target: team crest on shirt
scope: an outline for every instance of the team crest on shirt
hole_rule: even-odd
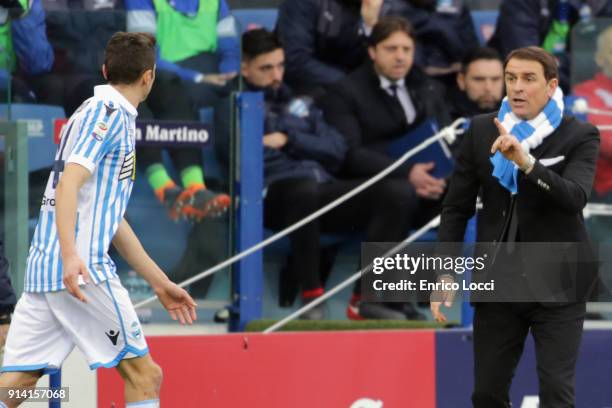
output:
[[[135,154],[133,149],[130,153],[125,156],[121,169],[119,173],[119,181],[128,179],[135,180],[136,165],[135,160]]]
[[[108,131],[108,126],[105,122],[101,121],[97,122],[92,133],[92,136],[98,141],[102,141],[103,139],[106,135]]]
[[[142,337],[142,332],[139,324],[137,323],[139,322],[133,322],[131,325],[131,336],[136,339],[140,339],[141,335]]]

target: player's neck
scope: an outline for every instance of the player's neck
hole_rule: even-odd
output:
[[[124,97],[125,97],[128,102],[136,109],[141,101],[141,91],[134,86],[131,85],[113,84],[111,86]]]

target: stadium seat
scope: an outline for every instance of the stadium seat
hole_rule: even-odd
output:
[[[30,172],[52,166],[57,148],[53,140],[54,126],[54,120],[57,119],[65,118],[65,113],[63,108],[59,106],[28,104],[10,104],[11,120],[24,120],[28,122],[27,128],[29,140],[28,168]],[[0,119],[8,120],[8,104],[0,104]],[[1,141],[0,149],[4,150],[4,141]]]
[[[273,30],[276,23],[278,13],[278,9],[236,9],[231,12],[238,21],[241,33],[253,28],[265,28],[269,30]]]
[[[499,14],[498,10],[477,10],[471,12],[471,15],[478,39],[481,45],[485,45],[493,34],[496,26],[497,19]]]

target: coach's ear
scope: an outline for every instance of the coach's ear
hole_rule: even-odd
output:
[[[107,69],[105,64],[103,64],[102,67],[102,73],[105,80],[108,80],[107,75]]]

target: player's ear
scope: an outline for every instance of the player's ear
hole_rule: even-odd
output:
[[[558,79],[556,78],[552,78],[547,85],[547,94],[549,98],[552,98],[556,89],[558,85]]]
[[[150,69],[144,72],[142,76],[142,83],[146,85],[150,84],[154,79],[155,78],[154,71]]]
[[[108,80],[107,69],[105,64],[103,64],[101,70],[102,68],[102,73],[105,80]]]

